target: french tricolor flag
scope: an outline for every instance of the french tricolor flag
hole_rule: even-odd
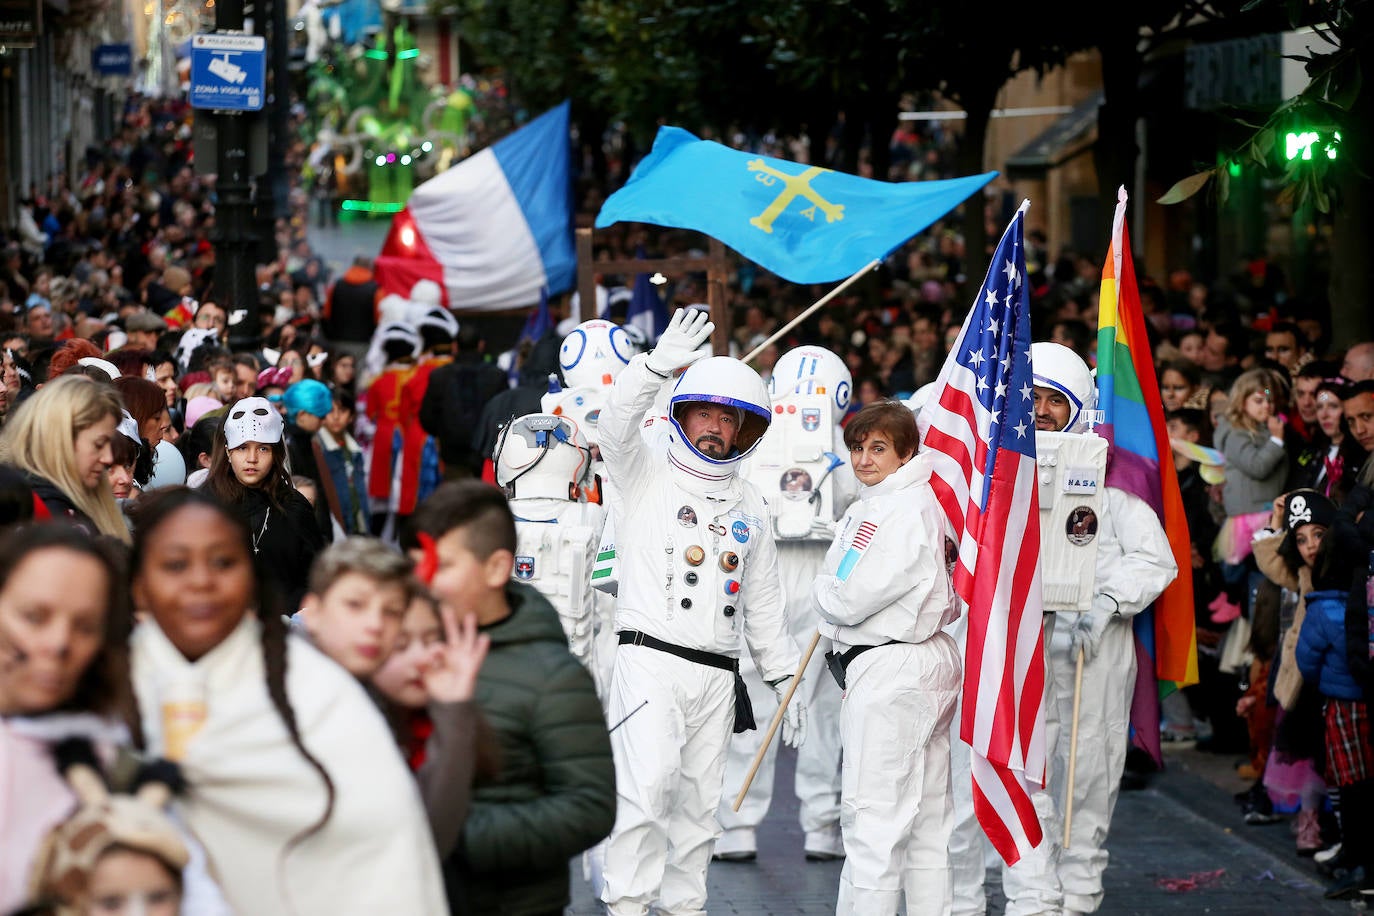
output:
[[[542,288],[553,295],[573,287],[576,273],[570,186],[569,105],[566,101],[490,146],[415,188],[405,209],[397,214],[375,265],[376,280],[384,290],[406,297],[419,279],[432,279],[443,288],[447,306],[456,311],[493,311],[524,307],[539,302]]]

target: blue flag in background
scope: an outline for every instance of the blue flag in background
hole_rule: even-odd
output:
[[[796,283],[830,282],[848,277],[875,259],[879,259],[939,219],[996,176],[995,171],[959,179],[900,183],[883,182],[736,150],[698,138],[681,128],[660,127],[650,154],[637,166],[626,185],[607,199],[594,223],[599,229],[623,220],[696,230],[714,237],[781,277]]]
[[[632,296],[627,309],[625,324],[634,326],[640,329],[650,343],[655,342],[667,327],[669,317],[662,299],[647,273],[638,273],[633,284]],[[636,252],[636,258],[644,259],[645,255],[642,245]]]
[[[540,291],[540,298],[538,306],[529,314],[518,339],[517,343],[528,340],[532,343],[537,342],[554,327],[549,308],[548,287],[542,287]]]

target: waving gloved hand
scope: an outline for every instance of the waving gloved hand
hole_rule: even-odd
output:
[[[1105,595],[1098,595],[1094,597],[1091,609],[1079,614],[1072,631],[1071,658],[1076,660],[1078,652],[1082,648],[1085,663],[1090,662],[1099,651],[1104,633],[1113,619],[1119,616],[1116,601]]]
[[[697,349],[709,339],[715,327],[707,312],[699,309],[683,308],[673,314],[668,326],[647,358],[647,367],[660,376],[668,377],[677,369],[684,368],[709,355],[709,351]]]
[[[806,708],[800,697],[794,695],[791,702],[784,709],[782,724],[782,741],[789,747],[798,748],[804,743],[806,735]],[[778,698],[779,704],[783,703],[794,676],[788,676],[770,685]]]

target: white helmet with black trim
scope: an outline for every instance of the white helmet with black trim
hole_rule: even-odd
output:
[[[842,417],[849,408],[852,395],[852,374],[842,358],[822,346],[804,345],[789,350],[776,361],[768,385],[769,393],[774,400],[786,399],[790,394],[828,394],[837,417]]]
[[[638,350],[623,327],[607,320],[593,319],[577,325],[563,340],[558,354],[565,384],[569,387],[610,386]]]
[[[668,412],[672,430],[669,440],[669,457],[690,471],[709,477],[719,478],[736,473],[740,462],[754,450],[772,422],[772,406],[767,387],[758,373],[740,360],[721,356],[702,359],[691,365],[679,378],[669,399]],[[680,421],[689,405],[703,402],[735,409],[739,418],[738,430],[731,453],[726,458],[712,458],[699,451],[688,441]]]
[[[1070,417],[1063,431],[1069,433],[1081,433],[1089,429],[1087,412],[1096,409],[1096,388],[1092,373],[1085,362],[1072,350],[1062,345],[1050,342],[1034,342],[1031,347],[1033,382],[1034,386],[1050,388],[1060,392],[1068,399],[1071,409]]]
[[[525,415],[514,419],[502,429],[494,450],[494,461],[497,483],[505,489],[510,499],[541,497],[577,501],[590,478],[591,452],[575,421],[568,417],[542,413]]]

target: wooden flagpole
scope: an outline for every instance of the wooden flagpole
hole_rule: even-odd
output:
[[[818,630],[813,636],[802,658],[799,666],[785,695],[781,700],[762,743],[755,756],[741,788],[733,804],[732,810],[738,812],[761,765],[765,755],[783,719],[786,710],[819,643],[820,635]]]

